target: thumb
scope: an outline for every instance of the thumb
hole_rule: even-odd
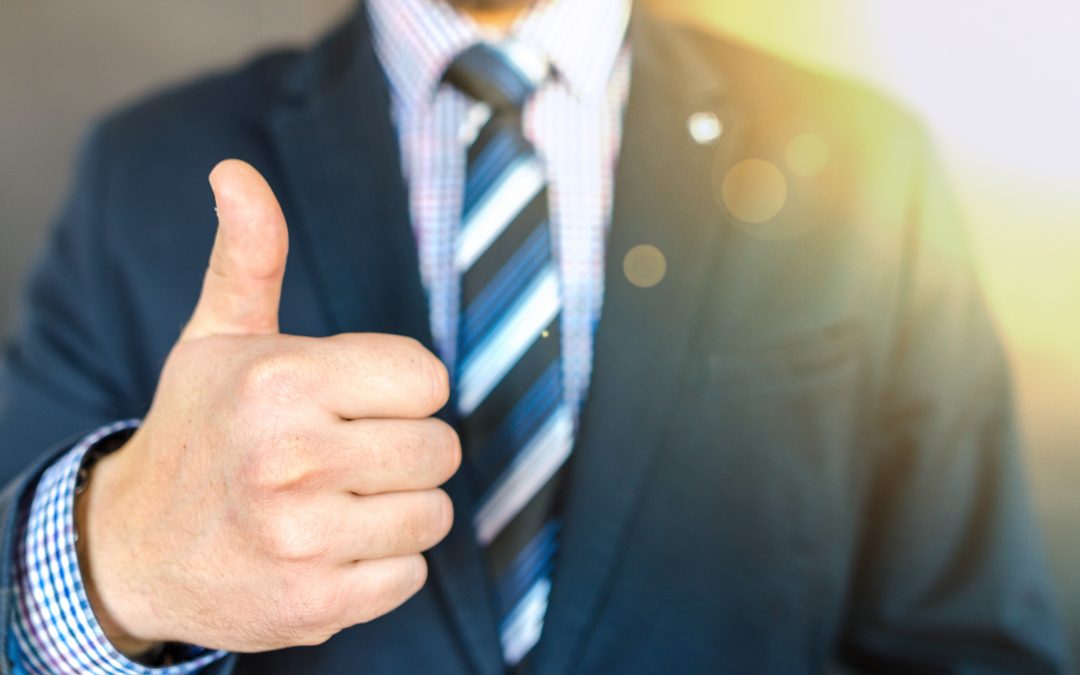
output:
[[[180,340],[187,340],[214,335],[251,335],[276,333],[278,329],[278,310],[288,247],[287,227],[279,203],[264,178],[250,165],[239,160],[225,160],[217,165],[210,174],[210,181],[215,197],[218,216],[218,228],[201,294],[191,319]]]

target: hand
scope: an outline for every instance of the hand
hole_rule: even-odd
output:
[[[411,338],[358,333],[320,339],[278,335],[278,307],[289,239],[284,218],[270,187],[251,166],[230,159],[210,174],[219,213],[219,228],[198,306],[165,364],[154,402],[140,429],[123,448],[97,464],[77,509],[82,567],[94,611],[113,644],[130,655],[167,640],[245,653],[321,643],[339,631],[391,611],[423,587],[427,570],[421,552],[437,544],[452,527],[452,504],[439,486],[451,477],[460,464],[460,444],[451,427],[431,417],[448,401],[448,377],[443,363]]]

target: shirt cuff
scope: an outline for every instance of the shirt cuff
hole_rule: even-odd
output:
[[[112,436],[136,428],[140,421],[128,420],[103,427],[85,438],[45,471],[36,489],[27,517],[16,560],[17,604],[13,629],[18,655],[18,665],[28,673],[107,673],[119,675],[147,675],[152,674],[185,675],[194,672],[223,657],[226,653],[191,647],[189,660],[164,667],[149,667],[129,660],[109,642],[93,613],[82,580],[76,548],[76,533],[74,521],[74,503],[80,468],[88,451]]]

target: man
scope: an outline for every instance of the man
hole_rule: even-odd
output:
[[[88,143],[73,199],[32,282],[24,328],[6,362],[0,427],[11,468],[32,464],[4,494],[5,665],[26,672],[481,672],[628,672],[818,673],[836,662],[864,672],[1049,673],[1063,670],[1059,633],[1020,478],[1004,365],[933,159],[912,123],[873,95],[698,32],[666,24],[622,0],[476,1],[370,0],[310,54],[281,53],[152,99],[105,122]],[[201,176],[224,156],[210,176],[219,218],[215,237]]]

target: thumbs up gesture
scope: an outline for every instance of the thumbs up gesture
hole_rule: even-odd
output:
[[[76,506],[83,574],[94,611],[114,646],[131,655],[168,640],[245,653],[321,643],[339,631],[391,611],[420,589],[427,576],[421,552],[437,544],[451,529],[452,506],[441,486],[460,466],[460,446],[453,429],[432,417],[448,400],[448,377],[442,362],[411,338],[358,333],[318,339],[278,333],[278,308],[288,246],[286,223],[270,187],[250,165],[229,159],[210,174],[220,223],[197,308],[164,366],[155,399],[142,427],[121,450],[100,460]]]

